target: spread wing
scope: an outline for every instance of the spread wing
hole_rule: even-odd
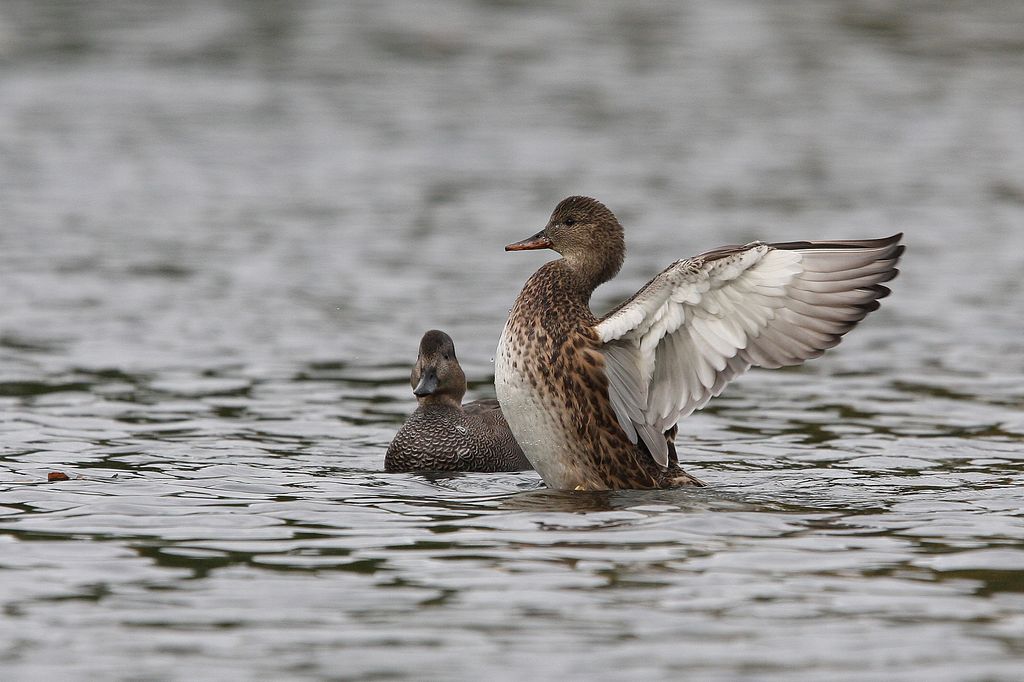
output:
[[[799,364],[838,344],[842,336],[879,305],[878,300],[891,293],[882,283],[897,276],[895,265],[903,251],[900,234],[885,239],[853,241],[814,241],[726,247],[674,263],[594,327],[602,343],[611,404],[624,431],[635,444],[640,437],[658,463],[667,467],[668,453],[664,432],[722,391],[729,381],[753,366],[772,368]]]

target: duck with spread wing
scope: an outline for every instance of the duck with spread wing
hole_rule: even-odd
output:
[[[891,292],[882,284],[896,277],[902,235],[870,240],[807,241],[722,247],[672,264],[629,299],[599,320],[588,306],[594,288],[617,275],[625,256],[623,229],[612,212],[596,199],[576,196],[560,201],[543,231],[506,247],[510,251],[551,248],[562,257],[545,264],[529,278],[510,311],[495,357],[495,387],[500,406],[519,445],[550,488],[576,490],[662,488],[703,484],[680,469],[674,443],[678,420],[703,406],[733,379],[753,366],[772,368],[797,365],[834,346]]]

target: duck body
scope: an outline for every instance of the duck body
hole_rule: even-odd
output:
[[[395,436],[385,456],[385,470],[391,472],[432,470],[437,471],[464,471],[491,472],[527,470],[531,467],[512,435],[496,400],[479,400],[459,406],[423,405],[418,407]]]
[[[516,471],[532,468],[515,440],[496,400],[481,400],[461,404],[466,387],[465,376],[456,358],[453,343],[448,335],[432,329],[421,340],[419,356],[410,378],[419,405],[397,433],[386,452],[384,465],[387,472],[418,471],[472,471],[483,472]]]
[[[576,490],[597,490],[615,488],[656,488],[701,484],[698,480],[684,473],[673,461],[668,468],[659,467],[642,446],[631,442],[619,426],[608,398],[608,384],[604,356],[594,326],[599,322],[590,309],[587,285],[562,258],[545,264],[527,282],[512,309],[498,345],[495,361],[495,389],[511,428],[535,468],[550,488]]]
[[[600,319],[588,307],[594,289],[617,274],[625,255],[623,231],[614,215],[602,203],[587,197],[568,197],[556,207],[545,229],[505,248],[511,251],[551,248],[563,256],[542,266],[529,278],[512,307],[497,348],[495,360],[495,388],[505,419],[525,454],[550,488],[574,490],[675,487],[704,484],[680,469],[675,447],[678,420],[703,406],[737,376],[753,366],[778,367],[799,364],[833,346],[890,292],[879,283],[893,279],[901,252],[900,234],[886,239],[728,246],[673,263],[632,297]]]

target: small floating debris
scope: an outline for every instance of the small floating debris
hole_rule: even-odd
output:
[[[58,471],[54,471],[47,474],[47,482],[51,482],[66,481],[71,479],[66,473]]]

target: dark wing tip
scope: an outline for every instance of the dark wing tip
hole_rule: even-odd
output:
[[[891,289],[885,286],[880,284],[876,284],[869,288],[872,291],[876,301],[880,299],[888,297],[891,293]]]
[[[768,245],[774,249],[786,250],[843,249],[863,249],[882,248],[897,245],[903,237],[903,233],[898,233],[889,237],[874,239],[850,240],[809,240],[773,243]],[[904,252],[905,246],[901,244],[892,251],[894,257],[897,257]]]

